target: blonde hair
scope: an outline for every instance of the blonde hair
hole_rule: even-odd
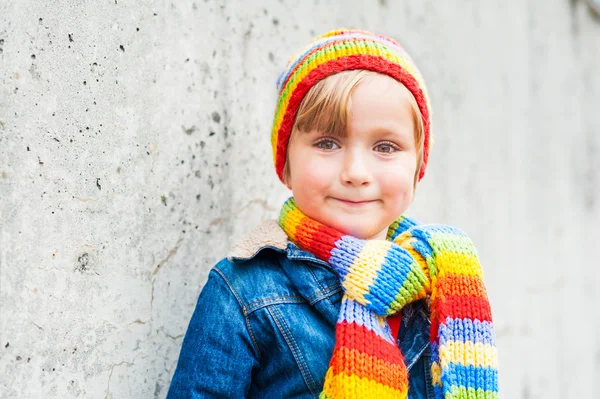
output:
[[[379,73],[367,70],[348,70],[331,75],[315,84],[304,97],[299,107],[289,140],[288,148],[297,132],[308,132],[316,129],[327,135],[342,137],[346,136],[346,130],[350,112],[349,100],[354,90],[362,80]],[[402,85],[409,95],[415,129],[414,135],[417,154],[417,165],[414,180],[414,187],[416,188],[419,173],[423,163],[424,129],[421,113],[416,101],[411,92]],[[283,172],[284,180],[289,179],[290,172],[287,153]]]

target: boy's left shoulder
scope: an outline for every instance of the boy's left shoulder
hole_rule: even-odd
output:
[[[226,256],[214,268],[219,275],[226,281],[245,311],[249,314],[266,303],[270,303],[277,298],[288,298],[299,296],[298,291],[290,277],[282,268],[282,264],[286,264],[288,245],[288,237],[279,226],[276,220],[268,220],[263,222],[240,239],[236,243]]]

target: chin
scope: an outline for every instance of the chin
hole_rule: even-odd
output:
[[[338,231],[344,234],[352,236],[361,239],[368,239],[380,233],[383,228],[378,230],[376,229],[367,229],[364,225],[343,225],[335,227]]]

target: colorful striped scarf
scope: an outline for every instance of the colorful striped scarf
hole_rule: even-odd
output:
[[[408,394],[408,375],[402,354],[394,341],[386,317],[395,314],[410,302],[430,296],[432,361],[431,368],[435,398],[440,399],[498,399],[497,366],[497,354],[490,307],[477,254],[471,240],[461,231],[450,226],[435,224],[423,225],[403,215],[389,227],[387,240],[364,240],[343,234],[304,215],[291,197],[283,206],[278,222],[291,241],[302,249],[329,263],[339,275],[344,292],[337,325],[335,346],[320,399],[365,398],[406,398]]]

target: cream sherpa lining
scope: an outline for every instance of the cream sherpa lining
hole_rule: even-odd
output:
[[[231,261],[238,259],[245,259],[253,257],[262,247],[268,246],[284,250],[287,248],[288,242],[288,238],[286,234],[281,228],[278,223],[278,220],[270,220],[264,221],[257,227],[236,243],[228,255],[227,258]]]

